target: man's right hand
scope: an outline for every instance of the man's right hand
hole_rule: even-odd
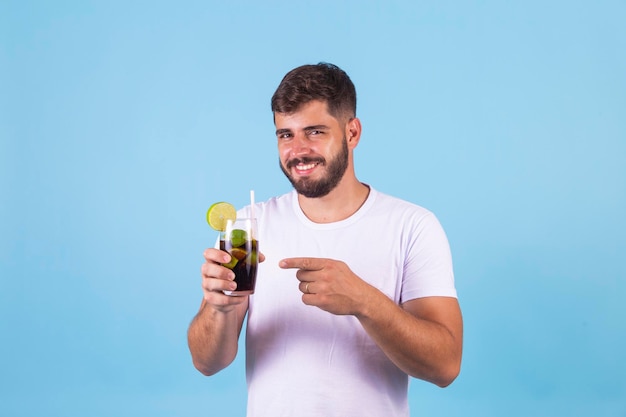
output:
[[[204,262],[201,268],[202,280],[202,285],[204,296],[204,300],[203,304],[209,304],[215,309],[224,312],[230,311],[236,306],[247,302],[249,296],[233,296],[225,295],[223,291],[232,291],[236,289],[235,276],[233,271],[222,265],[224,263],[228,263],[231,259],[231,255],[224,251],[214,248],[209,248],[204,251],[205,264]],[[259,262],[264,262],[265,256],[259,252]]]
[[[222,292],[237,289],[234,280],[234,272],[221,264],[230,262],[231,257],[227,252],[212,248],[205,250],[203,255],[205,259],[201,269],[202,280],[203,298],[200,308],[190,325],[188,331],[188,342],[194,366],[205,375],[212,375],[229,365],[237,355],[239,337],[248,305],[249,296],[229,296]],[[259,253],[259,262],[264,261],[264,256]]]
[[[201,267],[202,281],[202,286],[205,303],[210,305],[217,310],[225,312],[232,310],[235,306],[247,301],[247,296],[231,296],[225,295],[223,291],[232,291],[236,289],[235,276],[233,271],[221,264],[230,262],[231,256],[227,252],[213,248],[208,248],[204,252],[205,261]]]

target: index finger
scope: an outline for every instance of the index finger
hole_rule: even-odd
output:
[[[204,251],[203,255],[206,261],[210,261],[220,263],[228,263],[232,257],[226,252],[215,248],[209,248]]]
[[[283,269],[294,269],[307,270],[311,271],[320,270],[324,268],[324,260],[320,258],[300,257],[294,258],[288,258],[284,259],[279,262],[279,267]]]

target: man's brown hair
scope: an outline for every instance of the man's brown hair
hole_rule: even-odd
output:
[[[325,102],[329,113],[338,120],[344,118],[348,119],[356,117],[356,91],[354,85],[348,75],[341,69],[335,65],[328,63],[321,62],[315,65],[303,65],[292,70],[286,74],[271,99],[271,108],[274,113],[294,113],[303,105],[314,100],[319,100]]]

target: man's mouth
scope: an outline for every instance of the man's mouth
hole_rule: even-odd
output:
[[[300,172],[310,170],[316,167],[319,163],[311,163],[307,164],[299,164],[295,166],[295,169]]]
[[[315,168],[319,165],[323,164],[323,159],[312,159],[306,158],[308,159],[296,159],[292,160],[287,163],[287,169],[295,168],[296,172],[300,174],[305,174],[309,172]]]

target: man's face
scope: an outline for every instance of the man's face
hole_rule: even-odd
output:
[[[326,104],[319,101],[313,101],[304,105],[297,112],[289,114],[275,113],[276,134],[278,139],[279,159],[281,169],[299,194],[309,198],[317,198],[325,196],[336,187],[343,177],[349,164],[349,151],[344,130],[340,122],[328,113]]]

